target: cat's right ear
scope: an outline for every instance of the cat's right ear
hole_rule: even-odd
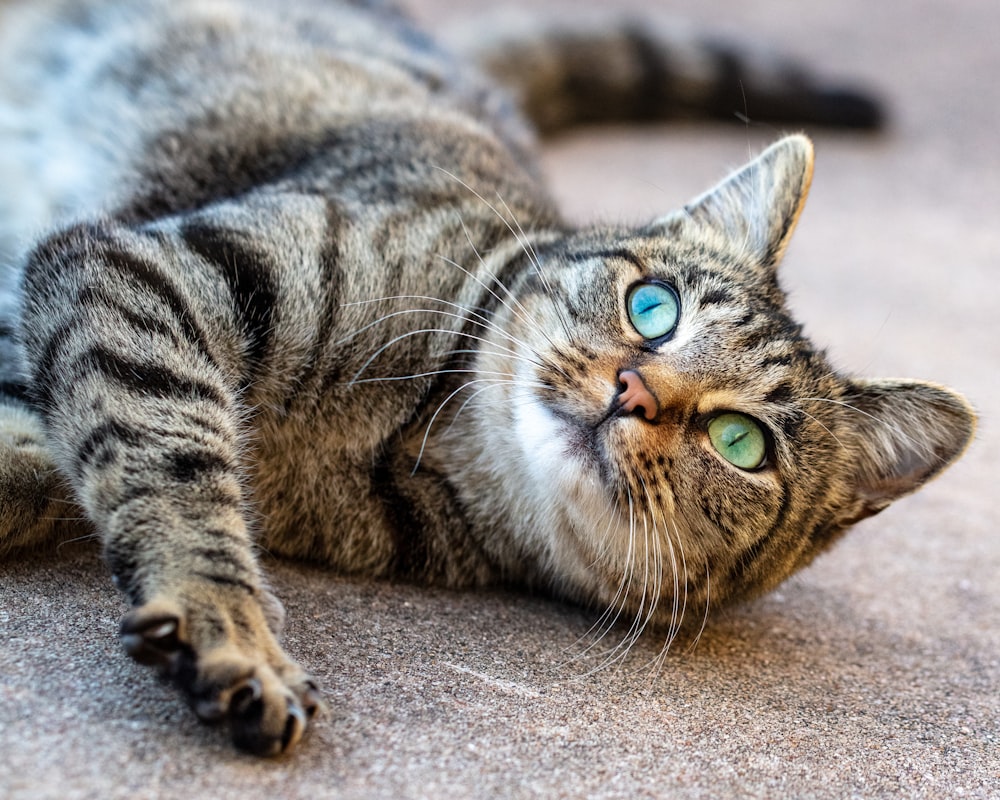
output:
[[[710,238],[727,249],[738,247],[742,256],[752,258],[761,266],[772,269],[780,262],[805,203],[813,175],[814,152],[812,143],[805,135],[797,134],[781,139],[744,167],[736,171],[712,189],[694,200],[682,209],[654,222],[649,231],[673,238]]]

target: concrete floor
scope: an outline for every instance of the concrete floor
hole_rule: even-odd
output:
[[[783,270],[796,309],[839,366],[866,374],[906,375],[937,380],[965,391],[983,415],[978,439],[962,461],[927,489],[859,527],[830,554],[762,600],[713,617],[695,649],[675,648],[657,670],[649,665],[662,644],[653,637],[638,644],[623,667],[594,671],[602,656],[586,647],[591,614],[540,599],[505,593],[461,594],[347,580],[295,565],[271,563],[273,581],[289,612],[287,646],[323,682],[332,709],[292,757],[265,763],[232,752],[223,731],[200,726],[173,692],[122,655],[114,632],[123,606],[92,549],[78,546],[30,563],[0,564],[0,796],[11,798],[330,798],[607,797],[999,798],[1000,790],[1000,546],[994,505],[1000,449],[1000,335],[996,307],[1000,286],[1000,7],[994,0],[914,0],[909,3],[688,0],[669,4],[672,12],[734,35],[775,43],[826,71],[871,82],[890,103],[893,125],[879,137],[815,132],[818,160],[812,197]],[[778,133],[771,127],[733,124],[585,132],[552,144],[546,160],[556,191],[573,217],[643,220],[683,203]],[[432,22],[475,10],[477,3],[422,0],[416,10]]]

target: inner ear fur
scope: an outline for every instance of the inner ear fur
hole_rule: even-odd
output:
[[[877,513],[897,498],[912,492],[937,475],[961,455],[972,440],[976,425],[976,415],[966,398],[948,388],[925,382],[889,379],[876,381],[853,381],[844,400],[853,410],[849,418],[856,497],[861,509],[855,520]]]
[[[774,268],[781,260],[804,206],[812,180],[814,159],[813,145],[805,135],[797,134],[781,139],[748,164],[730,175],[715,187],[694,200],[682,209],[656,221],[651,228],[670,237],[705,235],[718,238],[720,242],[738,246],[743,254],[755,259],[762,267]]]

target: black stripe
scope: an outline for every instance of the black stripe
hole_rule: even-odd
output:
[[[168,457],[168,470],[170,477],[176,481],[184,483],[194,482],[207,473],[212,472],[227,472],[233,470],[228,460],[212,452],[190,449],[170,453]]]
[[[780,356],[771,356],[764,359],[759,363],[759,369],[763,370],[764,369],[773,366],[789,366],[792,362],[792,354],[785,354]]]
[[[92,309],[101,306],[119,316],[131,327],[135,330],[160,335],[170,340],[176,346],[180,343],[176,332],[165,322],[142,315],[120,302],[117,298],[110,296],[106,290],[98,287],[88,286],[81,290],[78,296],[78,302],[81,306]]]
[[[639,61],[641,77],[632,94],[631,118],[637,121],[649,121],[667,119],[676,111],[677,95],[672,84],[673,74],[661,48],[655,37],[643,29],[636,27],[625,31],[630,50]]]
[[[221,407],[227,407],[227,399],[221,390],[202,381],[185,377],[168,368],[125,358],[99,345],[94,345],[73,362],[73,374],[78,375],[91,369],[99,371],[103,376],[136,395],[185,400],[202,400],[209,401]]]
[[[220,547],[196,547],[191,550],[191,554],[205,559],[213,563],[226,562],[231,564],[235,567],[239,567],[240,563],[236,555],[230,550],[224,549]]]
[[[634,265],[641,274],[648,274],[649,270],[645,262],[632,252],[623,248],[573,252],[565,254],[565,259],[574,262],[583,262],[596,259],[606,260],[624,260]]]
[[[218,269],[226,282],[236,308],[242,317],[247,344],[248,378],[252,378],[262,365],[269,348],[273,325],[273,315],[276,302],[276,268],[270,259],[254,245],[248,234],[238,230],[222,228],[197,219],[184,222],[181,233],[187,246],[200,257]]]
[[[786,488],[782,486],[780,505],[774,522],[766,532],[752,544],[743,550],[737,557],[727,576],[727,584],[735,584],[742,588],[747,573],[765,551],[768,545],[781,531],[791,506],[791,494]]]
[[[700,298],[699,303],[701,308],[711,305],[729,304],[733,302],[733,296],[728,292],[721,288],[717,288],[706,291]]]
[[[240,579],[218,574],[199,571],[194,571],[192,575],[202,578],[218,585],[228,586],[240,589],[251,595],[256,594],[256,589],[249,583]]]
[[[104,559],[116,580],[118,587],[133,605],[140,605],[145,602],[145,597],[139,582],[139,569],[140,565],[137,549],[139,541],[125,536],[107,538],[103,550]]]
[[[764,400],[767,403],[783,405],[788,403],[794,397],[794,389],[790,383],[785,382],[777,385],[765,395]]]
[[[90,465],[103,454],[101,461],[107,461],[107,453],[106,449],[109,443],[123,443],[128,446],[135,447],[143,441],[143,435],[137,430],[115,420],[109,420],[95,427],[78,447],[76,453],[76,473],[81,476],[84,468]]]
[[[178,322],[183,335],[200,353],[210,364],[217,364],[207,336],[193,315],[189,305],[171,281],[153,264],[121,249],[113,249],[103,253],[101,257],[110,266],[118,270],[120,274],[138,284],[169,308],[173,316]]]
[[[109,508],[108,511],[113,513],[132,502],[149,497],[157,496],[160,492],[159,488],[131,485],[126,487],[122,494],[118,498],[113,508]]]
[[[0,395],[20,402],[24,404],[29,404],[34,397],[30,389],[26,384],[19,381],[0,380]]]
[[[207,528],[202,532],[204,536],[219,540],[234,541],[238,543],[242,546],[245,540],[240,533],[230,531],[224,528]]]
[[[302,378],[302,383],[307,385],[313,381],[318,372],[324,365],[324,357],[339,318],[342,298],[341,238],[349,224],[345,209],[340,208],[333,200],[326,200],[326,224],[325,239],[319,257],[319,265],[323,295],[318,330],[314,344],[306,363],[313,365]],[[334,384],[339,383],[342,379],[341,371],[335,367],[325,374],[321,394]]]
[[[74,331],[83,321],[80,317],[76,316],[63,322],[44,343],[41,356],[30,365],[31,373],[30,391],[32,400],[46,413],[54,408],[52,396],[55,384],[65,377],[64,371],[56,368],[56,360],[59,352],[69,340]]]

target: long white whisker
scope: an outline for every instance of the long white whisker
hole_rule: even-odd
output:
[[[470,237],[470,244],[482,264],[484,269],[496,284],[502,288],[514,305],[507,302],[477,276],[465,267],[451,259],[443,256],[439,256],[442,260],[458,269],[481,285],[499,302],[507,308],[519,319],[534,330],[554,348],[557,347],[540,324],[530,316],[527,310],[507,287],[488,268],[472,242]],[[547,365],[561,372],[564,376],[568,377],[564,370],[557,364],[552,363]],[[535,350],[522,343],[525,347],[538,355]],[[470,235],[466,229],[466,236]]]
[[[376,350],[355,373],[347,384],[353,384],[357,382],[359,377],[381,354],[394,345],[407,338],[423,334],[439,333],[448,335],[452,335],[487,343],[493,345],[488,339],[467,333],[463,333],[441,328],[422,328],[401,334],[391,339]]]
[[[441,171],[462,186],[485,205],[504,224],[520,246],[545,287],[549,295],[568,340],[572,340],[567,323],[554,299],[554,295],[551,288],[542,272],[541,265],[533,248],[530,239],[524,231],[516,217],[503,198],[498,194],[498,198],[510,215],[510,219],[505,216],[478,192],[457,176],[441,167],[436,167]],[[514,225],[509,220],[513,219]]]
[[[502,289],[507,299],[498,295],[494,289],[467,268],[452,259],[442,256],[438,257],[455,267],[474,280],[481,286],[502,305],[508,309],[523,322],[547,339],[548,338],[540,324],[532,318],[528,311],[512,292],[489,267],[471,237],[471,233],[463,220],[460,220],[467,239],[481,266],[493,283]]]
[[[453,173],[441,167],[434,167],[453,180],[468,191],[481,202],[504,224],[528,257],[534,263],[531,251],[526,246],[520,235],[507,218],[503,216],[497,208],[488,201],[477,191],[466,182]]]
[[[493,378],[489,379],[485,378],[466,382],[453,391],[440,403],[428,422],[422,440],[420,449],[413,470],[413,474],[417,470],[424,454],[430,434],[432,428],[437,418],[451,400],[463,391],[474,385],[482,383],[499,384],[511,384],[512,382],[506,379]]]
[[[351,385],[371,383],[396,382],[448,374],[470,374],[493,377],[500,377],[508,379],[510,384],[540,388],[551,388],[540,382],[530,382],[523,379],[515,373],[496,371],[486,371],[468,368],[462,369],[457,368],[453,369],[442,368],[441,369],[403,375],[372,378],[362,378],[350,381]]]
[[[625,566],[618,593],[610,606],[606,615],[610,616],[610,611],[618,605],[613,617],[605,624],[605,634],[609,633],[616,626],[619,619],[626,609],[634,578],[636,554],[636,522],[634,504],[631,488],[626,485],[626,493],[628,502],[629,522],[629,538],[625,561]],[[586,674],[593,674],[609,667],[621,658],[619,654],[628,639],[626,635],[626,639],[616,645],[604,655],[603,661]]]
[[[436,314],[446,317],[470,322],[487,330],[493,331],[512,343],[520,346],[533,353],[533,348],[501,328],[484,315],[471,311],[460,305],[431,297],[416,295],[411,296],[399,295],[352,303],[346,305],[357,305],[395,300],[419,300],[436,302],[468,312],[472,317],[440,309],[422,308],[408,308],[390,312],[370,322],[334,343],[334,347],[344,344],[364,332],[393,318],[413,314]],[[462,334],[457,329],[455,334]]]
[[[627,584],[627,575],[623,573],[615,595],[612,599],[603,613],[577,641],[576,645],[590,636],[595,636],[594,640],[571,660],[577,660],[582,658],[598,645],[615,625],[621,613],[621,609],[615,612]],[[612,549],[613,543],[609,535],[617,519],[620,519],[620,511],[613,503],[609,503],[608,512],[608,523],[603,536],[603,548],[597,552],[594,564],[607,557]]]
[[[711,603],[711,576],[709,564],[706,559],[705,569],[706,577],[706,591],[705,608],[701,625],[695,637],[685,650],[686,654],[692,652],[698,643],[706,627],[708,619]]]

